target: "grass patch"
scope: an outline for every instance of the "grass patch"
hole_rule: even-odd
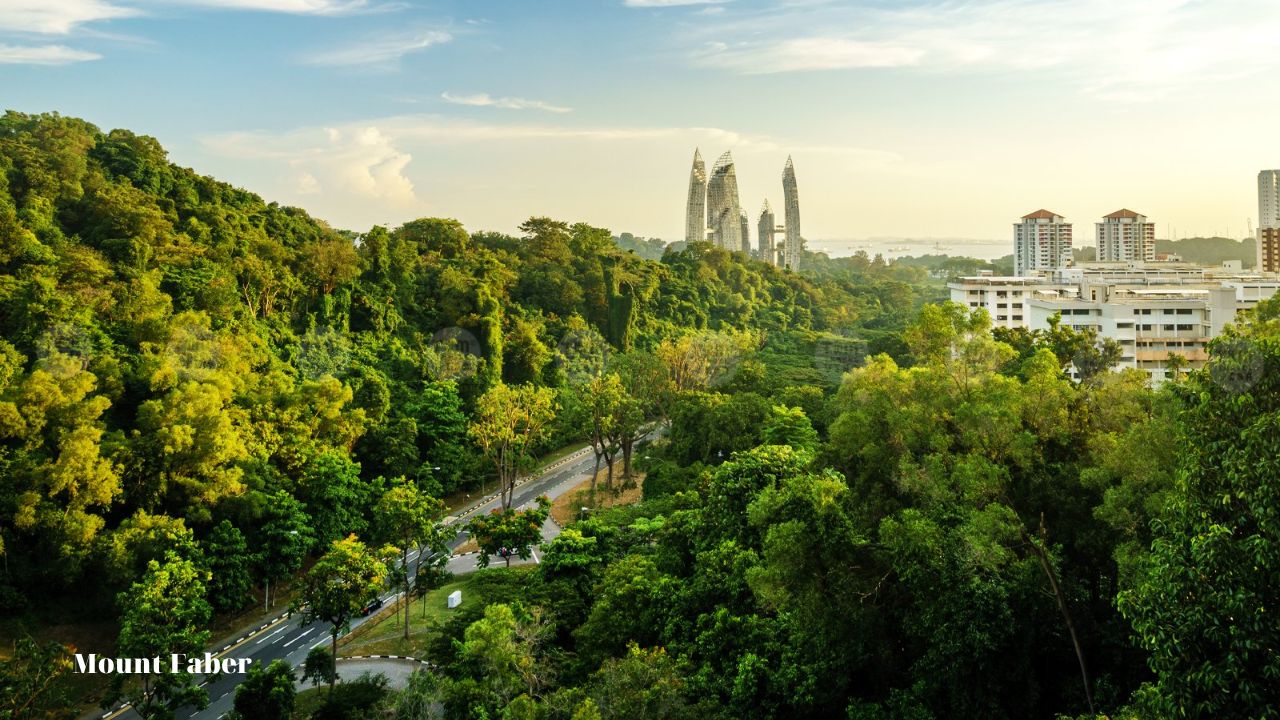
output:
[[[339,656],[390,654],[427,659],[429,644],[439,636],[443,625],[458,615],[478,615],[489,602],[505,602],[510,595],[508,586],[520,584],[535,566],[521,566],[510,568],[491,568],[464,575],[442,587],[431,591],[425,596],[425,606],[421,599],[415,600],[410,612],[410,637],[406,641],[403,636],[404,605],[397,603],[398,613],[389,613],[374,621],[367,622],[339,641]],[[447,596],[457,590],[462,591],[462,604],[454,609],[447,608]]]
[[[319,687],[311,688],[299,692],[296,697],[294,710],[291,717],[295,720],[306,720],[324,704],[325,697],[329,689],[327,685]]]
[[[593,509],[605,509],[634,504],[640,501],[643,496],[644,473],[633,472],[631,487],[625,487],[619,476],[621,471],[615,467],[614,492],[608,491],[605,487],[607,476],[607,469],[601,469],[596,478],[596,490],[593,497],[590,478],[585,479],[579,484],[553,501],[551,511],[551,518],[562,528],[580,519],[583,507]]]

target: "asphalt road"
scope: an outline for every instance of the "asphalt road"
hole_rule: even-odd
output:
[[[302,624],[300,616],[289,617],[284,612],[273,620],[247,633],[234,642],[210,652],[217,657],[248,658],[265,665],[282,658],[296,668],[301,665],[312,648],[330,642],[329,625],[324,623]],[[523,481],[515,490],[512,506],[523,507],[532,504],[538,496],[545,494],[554,499],[580,484],[594,470],[594,457],[588,448],[558,461],[540,475]],[[176,713],[179,719],[217,720],[233,709],[234,690],[244,676],[227,674],[206,684],[210,702],[204,710],[182,708]],[[495,494],[445,522],[462,528],[473,514],[487,512],[500,506],[500,498]],[[447,568],[456,575],[477,570],[478,553],[451,557]],[[140,720],[132,709],[123,708],[86,716],[114,720]],[[549,519],[543,528],[543,542],[553,539],[560,531]],[[449,545],[453,550],[466,541],[467,535],[461,531]],[[512,560],[512,565],[538,561],[536,548],[529,561]],[[400,593],[388,593],[382,597],[389,605]],[[504,560],[493,555],[490,566],[503,566]],[[350,623],[353,630],[368,618],[356,618]],[[417,557],[417,551],[408,554],[411,565]]]

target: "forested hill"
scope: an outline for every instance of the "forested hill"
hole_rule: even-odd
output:
[[[479,392],[500,381],[562,386],[566,352],[601,336],[615,352],[648,347],[695,329],[771,332],[812,345],[815,331],[899,328],[921,303],[916,289],[879,267],[865,276],[811,280],[701,245],[653,262],[615,248],[609,230],[534,217],[517,236],[468,232],[456,220],[420,219],[389,231],[378,226],[357,235],[171,163],[155,139],[56,115],[8,114],[0,121],[0,476],[0,527],[8,570],[0,576],[0,607],[22,608],[40,591],[71,587],[87,578],[105,582],[99,599],[107,601],[145,568],[147,539],[165,533],[201,537],[221,519],[252,533],[268,519],[277,492],[305,504],[317,525],[316,546],[367,523],[352,513],[375,478],[417,477],[438,493],[479,478],[465,425]],[[582,429],[561,426],[545,443],[572,440]]]

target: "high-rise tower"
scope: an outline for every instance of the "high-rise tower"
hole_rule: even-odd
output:
[[[1256,239],[1257,264],[1255,269],[1266,272],[1280,272],[1280,170],[1262,170],[1258,176],[1258,198],[1259,212]]]
[[[740,223],[741,245],[740,249],[743,254],[749,257],[751,253],[749,233],[749,217],[745,210],[739,208],[740,218]]]
[[[798,193],[793,161],[789,155],[783,172],[784,212],[785,231],[784,244],[784,264],[786,268],[794,271],[798,270],[802,246]]]
[[[1149,222],[1147,217],[1128,209],[1123,209],[1105,216],[1102,222],[1096,223],[1096,238],[1097,242],[1096,259],[1100,261],[1124,262],[1129,261],[1150,262],[1154,261],[1155,250],[1154,223]]]
[[[707,226],[715,231],[714,241],[717,247],[735,251],[741,249],[741,238],[740,207],[734,162],[731,153],[727,150],[717,160],[713,167],[707,186]]]
[[[776,258],[774,246],[775,216],[767,199],[764,202],[758,222],[758,258],[769,264],[775,264]]]
[[[1020,223],[1014,224],[1014,275],[1027,276],[1033,270],[1047,270],[1067,267],[1072,259],[1072,225],[1066,222],[1064,217],[1050,211],[1042,209],[1023,216]]]
[[[686,242],[704,241],[707,225],[705,217],[707,194],[707,176],[704,162],[698,149],[695,150],[690,177],[686,223]]]

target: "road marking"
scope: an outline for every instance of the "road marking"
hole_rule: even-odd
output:
[[[314,632],[315,628],[312,628],[307,630],[297,637],[290,641],[284,644],[283,647],[287,647],[313,632]]]
[[[283,632],[289,628],[286,624],[285,626],[266,636],[260,640],[254,645],[258,645]]]
[[[331,639],[326,637],[321,639],[321,640],[311,646],[310,645],[310,649],[314,649],[320,645],[329,642]]]
[[[532,555],[532,557],[535,562],[535,564],[540,564],[540,562],[537,555],[535,551],[531,548],[530,551]]]

